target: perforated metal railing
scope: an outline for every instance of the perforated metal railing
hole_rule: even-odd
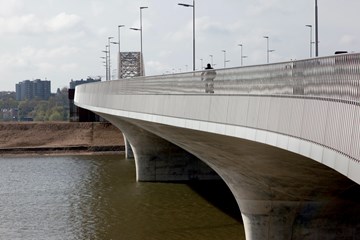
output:
[[[179,94],[184,95],[243,95],[268,96],[322,100],[323,103],[332,102],[331,106],[326,104],[315,105],[318,106],[310,111],[304,111],[303,123],[300,130],[281,129],[281,124],[267,130],[307,140],[332,149],[356,161],[360,161],[360,150],[359,146],[360,136],[360,54],[347,54],[303,60],[263,65],[223,69],[215,69],[216,77],[212,80],[208,80],[204,71],[176,74],[144,77],[111,81],[80,86],[79,93],[113,95],[160,95],[164,94],[175,95]],[[206,89],[206,84],[213,84],[211,94]],[[268,114],[275,115],[279,113],[273,112]],[[262,128],[254,123],[255,128]],[[326,111],[324,106],[328,106]]]
[[[345,54],[326,57],[264,65],[222,69],[215,69],[217,75],[213,80],[213,90],[214,94],[250,94],[273,95],[296,95],[300,96],[328,98],[349,101],[359,102],[360,92],[360,54]],[[205,89],[205,85],[209,82],[204,75],[205,71],[196,71],[198,72],[143,77],[119,80],[113,83],[109,82],[108,90],[114,94],[131,94],[197,94],[206,93]],[[111,87],[113,85],[117,87]]]

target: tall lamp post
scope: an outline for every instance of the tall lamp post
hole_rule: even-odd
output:
[[[243,66],[243,44],[238,44],[239,47],[240,45],[241,50],[240,48],[241,54],[240,52],[241,56],[240,54],[241,58],[241,66]]]
[[[269,37],[268,36],[264,36],[264,37],[267,41],[267,51],[266,49],[267,57],[267,63],[269,63]]]
[[[222,50],[222,51],[224,54],[224,68],[226,68],[226,63],[230,61],[226,59],[226,50]]]
[[[318,7],[317,0],[315,0],[315,56],[318,57],[318,52],[319,54],[318,47],[318,42],[319,44],[318,35]]]
[[[305,26],[310,28],[310,58],[312,58],[312,43],[313,45],[312,36],[312,25],[305,25]]]
[[[140,31],[140,76],[141,76],[145,75],[143,73],[143,36],[142,31],[143,33],[142,20],[142,11],[143,9],[147,9],[149,7],[140,7],[140,28],[130,28],[131,30]]]
[[[109,53],[108,49],[108,45],[106,45],[106,47],[104,51],[101,51],[105,53],[105,60],[106,74],[106,78],[105,76],[106,80],[109,80],[108,77],[108,53]]]
[[[121,79],[122,78],[121,73],[121,66],[122,68],[121,61],[121,52],[120,48],[121,50],[120,39],[120,31],[121,27],[125,27],[125,25],[118,25],[118,79]]]
[[[195,71],[195,0],[193,0],[193,4],[191,6],[190,4],[178,3],[178,5],[186,7],[192,7],[193,9],[193,71]]]
[[[120,43],[116,42],[111,41],[110,43],[112,44],[119,45],[119,44]]]
[[[114,37],[108,37],[108,80],[111,80],[111,58],[110,49],[111,39]]]
[[[267,54],[267,63],[271,62],[270,61],[270,52],[274,52],[276,50],[270,50],[269,47],[269,36],[264,36],[264,37],[267,41],[267,52],[266,50]]]
[[[104,60],[103,63],[105,67],[105,77],[106,75],[105,79],[107,80],[107,52],[105,57],[99,57]]]

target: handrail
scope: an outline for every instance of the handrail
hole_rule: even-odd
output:
[[[216,77],[211,82],[213,89],[212,93],[216,94],[277,95],[289,95],[303,97],[308,97],[325,98],[360,103],[360,53],[354,54],[345,54],[326,57],[252,66],[222,69],[215,69],[216,73]],[[107,94],[208,94],[205,88],[209,81],[203,76],[206,71],[198,71],[194,72],[141,77],[102,82],[102,87],[108,86]]]

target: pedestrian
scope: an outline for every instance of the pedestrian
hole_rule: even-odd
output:
[[[201,76],[201,80],[204,81],[205,81],[205,92],[208,93],[214,93],[214,80],[216,76],[216,72],[213,68],[209,62],[206,67],[204,72],[202,72]]]

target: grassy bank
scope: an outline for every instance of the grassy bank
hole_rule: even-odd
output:
[[[24,123],[0,123],[0,154],[29,153],[38,153],[36,154],[47,153],[76,152],[89,152],[112,151],[122,151],[124,144],[123,137],[120,131],[112,125],[108,123],[99,123],[57,122],[28,122]]]

